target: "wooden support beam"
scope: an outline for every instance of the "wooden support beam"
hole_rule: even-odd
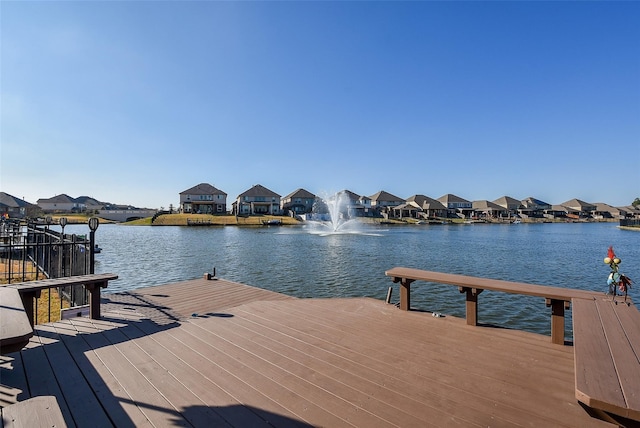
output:
[[[100,282],[88,284],[85,284],[86,289],[89,291],[89,300],[90,310],[89,315],[91,319],[100,319],[101,315],[100,307],[101,295],[101,288],[106,288],[108,282]]]
[[[410,284],[415,280],[411,279],[402,278],[400,281],[400,309],[406,311],[410,310]]]
[[[478,322],[478,313],[477,306],[478,296],[484,289],[480,289],[468,287],[459,287],[459,291],[462,293],[466,293],[466,320],[468,325],[476,326]]]
[[[546,299],[547,303],[547,306],[551,306],[551,337],[552,343],[557,344],[564,345],[565,337],[565,301],[561,300],[551,299]]]
[[[37,298],[40,298],[41,290],[32,290],[20,293],[20,295],[26,314],[31,326],[35,326],[35,319],[36,315],[35,302]]]

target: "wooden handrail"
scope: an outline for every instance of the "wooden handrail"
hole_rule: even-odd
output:
[[[90,318],[95,319],[100,319],[100,289],[108,287],[108,281],[117,279],[118,275],[110,273],[105,273],[101,274],[92,274],[82,275],[16,283],[5,286],[18,290],[26,313],[32,326],[35,325],[35,318],[33,300],[39,298],[42,290],[77,285],[83,285],[89,292],[89,302]]]
[[[565,326],[564,311],[569,308],[572,299],[594,299],[603,294],[597,292],[550,286],[523,283],[453,274],[402,267],[396,267],[386,271],[385,275],[392,278],[394,283],[400,283],[400,310],[410,310],[410,284],[416,281],[423,281],[435,283],[454,285],[459,287],[459,291],[466,294],[466,319],[468,325],[478,325],[477,310],[478,295],[484,290],[490,290],[516,294],[540,297],[544,298],[547,306],[551,306],[551,338],[553,343],[564,344]]]

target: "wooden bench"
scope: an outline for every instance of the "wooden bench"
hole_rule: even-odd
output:
[[[0,288],[0,354],[6,354],[20,350],[27,344],[34,333],[32,326],[26,313],[18,290],[4,286]]]
[[[619,297],[616,302],[610,296],[591,300],[573,300],[574,355],[576,384],[576,398],[592,415],[625,427],[640,426],[640,313],[634,304],[624,302]]]
[[[547,306],[551,308],[551,341],[556,344],[564,344],[565,330],[565,309],[569,308],[573,299],[588,299],[592,300],[604,294],[595,292],[558,287],[531,284],[437,272],[403,267],[395,267],[385,272],[385,275],[391,277],[394,283],[400,283],[400,310],[410,310],[410,285],[415,281],[423,281],[435,283],[454,285],[459,287],[459,291],[466,294],[466,319],[468,325],[478,325],[478,295],[484,290],[491,290],[509,293],[540,297],[544,298]]]
[[[65,427],[67,426],[55,396],[39,396],[7,406],[1,409],[1,416],[0,420],[4,428],[22,428],[45,427]]]
[[[117,279],[118,275],[107,273],[101,274],[92,274],[41,280],[16,283],[5,286],[19,291],[26,314],[32,326],[35,325],[34,310],[34,300],[40,297],[41,291],[45,289],[58,288],[76,285],[83,285],[89,292],[90,318],[95,319],[100,319],[100,290],[108,286],[108,281]]]

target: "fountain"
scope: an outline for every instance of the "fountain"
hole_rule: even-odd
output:
[[[321,200],[314,208],[314,212],[311,218],[307,223],[312,233],[317,233],[322,235],[350,233],[362,233],[360,223],[355,219],[351,219],[348,212],[349,202],[348,195],[343,191],[330,196],[321,198]]]

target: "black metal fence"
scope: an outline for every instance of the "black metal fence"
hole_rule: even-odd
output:
[[[620,226],[631,226],[640,227],[640,219],[621,219],[619,223]]]
[[[92,246],[92,240],[87,237],[91,232],[86,235],[66,234],[50,229],[50,221],[46,223],[34,222],[21,222],[17,220],[3,220],[0,224],[0,284],[6,284],[50,278],[56,278],[93,273],[94,259],[94,250]],[[60,297],[60,305],[74,307],[86,305],[88,301],[88,294],[82,285],[57,290]],[[51,294],[46,303],[51,314]]]

